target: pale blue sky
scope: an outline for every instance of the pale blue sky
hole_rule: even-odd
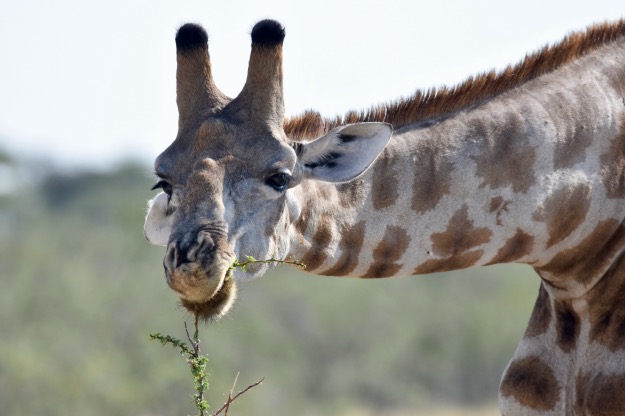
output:
[[[249,54],[249,34],[254,22],[267,17],[281,21],[286,26],[285,55],[285,97],[287,114],[295,114],[312,107],[329,116],[410,94],[417,88],[454,84],[475,73],[518,61],[524,54],[597,21],[612,20],[625,16],[623,0],[529,0],[509,2],[501,0],[409,1],[277,1],[187,1],[111,0],[107,2],[0,0],[0,147],[21,155],[48,156],[65,165],[102,167],[127,156],[151,161],[176,135],[177,115],[175,104],[175,31],[180,24],[190,21],[202,24],[208,32],[215,79],[223,92],[234,97],[243,85]]]

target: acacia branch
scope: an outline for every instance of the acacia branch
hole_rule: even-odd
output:
[[[226,402],[221,408],[214,412],[211,416],[218,416],[221,412],[226,411],[225,416],[227,415],[227,411],[231,403],[238,399],[239,397],[251,389],[259,385],[264,381],[264,377],[258,381],[250,385],[243,390],[239,392],[233,397],[232,397],[230,393]]]
[[[232,395],[239,377],[240,372],[237,372],[237,375],[236,375],[232,386],[228,395],[228,399],[226,405],[225,412],[224,410],[224,415],[226,416],[228,415],[229,407],[231,406],[229,406],[232,400]]]
[[[228,271],[228,272],[236,270],[237,268],[241,268],[241,270],[246,271],[248,266],[251,264],[267,264],[274,263],[283,264],[294,265],[303,269],[307,266],[299,261],[289,260],[281,260],[274,257],[273,256],[269,259],[261,260],[257,260],[251,256],[246,256],[247,260],[242,262],[237,259],[233,262]]]
[[[185,331],[189,344],[171,336],[158,333],[149,335],[151,339],[160,341],[162,345],[170,344],[179,349],[181,354],[186,356],[186,360],[191,370],[194,380],[194,385],[196,393],[193,397],[196,407],[199,411],[199,416],[205,416],[209,406],[204,398],[204,394],[208,388],[207,376],[205,372],[208,359],[200,354],[199,325],[199,316],[195,315],[194,332],[192,336],[185,321],[184,325]],[[242,262],[235,260],[228,270],[226,276],[231,275],[233,271],[240,267],[245,272],[249,264],[260,263],[266,264],[271,263],[278,263],[294,265],[305,269],[305,265],[297,261],[278,260],[272,255],[270,259],[262,260],[257,260],[250,256],[247,256],[247,260]],[[238,373],[225,404],[209,416],[217,416],[224,412],[224,416],[227,416],[231,404],[243,394],[255,387],[259,385],[264,381],[264,377],[233,396],[232,396],[238,377]]]

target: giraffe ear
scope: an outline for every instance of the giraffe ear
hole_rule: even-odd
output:
[[[327,134],[311,142],[302,144],[299,152],[296,172],[300,174],[295,183],[308,178],[331,182],[346,182],[356,177],[365,171],[374,161],[382,151],[388,142],[392,134],[392,125],[385,123],[357,123],[338,127],[332,130]]]

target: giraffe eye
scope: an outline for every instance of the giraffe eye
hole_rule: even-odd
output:
[[[283,172],[279,172],[267,178],[266,184],[272,187],[277,191],[281,192],[285,190],[288,186],[291,179],[291,176],[287,173]]]

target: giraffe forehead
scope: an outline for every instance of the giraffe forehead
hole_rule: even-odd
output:
[[[197,132],[189,133],[185,136],[180,136],[158,157],[155,163],[155,169],[158,175],[169,178],[179,182],[185,182],[194,172],[210,170],[220,167],[225,171],[225,177],[239,177],[244,174],[251,175],[273,170],[279,170],[284,168],[293,171],[296,160],[296,155],[294,149],[284,141],[278,138],[280,134],[274,134],[268,131],[249,129],[244,126],[235,126],[211,120],[206,122]],[[216,164],[207,163],[208,160],[216,161]]]
[[[259,127],[258,123],[246,122],[238,122],[227,117],[215,116],[207,119],[191,138],[193,152],[200,153],[209,153],[212,157],[217,158],[229,155],[233,155],[241,159],[249,159],[270,158],[275,155],[286,156],[285,151],[294,155],[294,152],[286,142],[286,137],[281,129],[276,129],[269,126]]]
[[[268,127],[259,128],[252,123],[243,123],[213,132],[205,133],[208,152],[216,154],[223,154],[235,157],[250,166],[283,162],[287,164],[294,165],[296,158],[296,152],[288,142],[282,130]]]

